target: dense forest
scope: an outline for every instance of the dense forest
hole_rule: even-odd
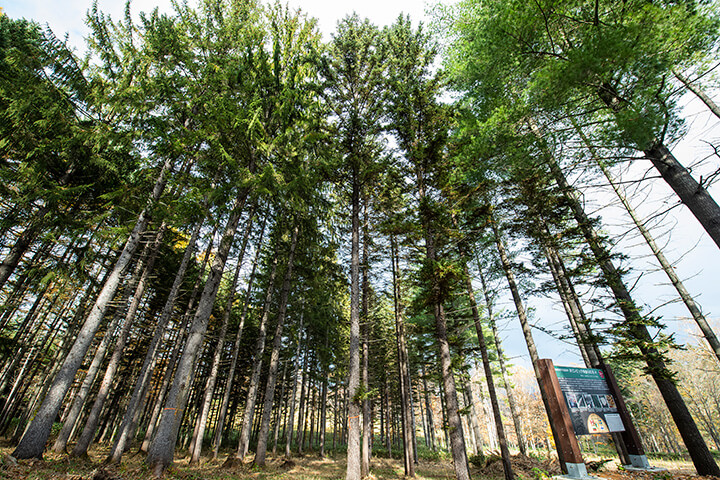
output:
[[[687,129],[678,99],[693,95],[720,119],[714,100],[720,18],[716,2],[693,0],[535,0],[463,0],[452,6],[437,5],[430,27],[402,15],[388,27],[349,14],[324,41],[313,19],[286,6],[250,0],[176,2],[170,15],[154,11],[111,18],[94,6],[87,14],[87,55],[80,56],[39,19],[0,19],[0,430],[17,459],[41,458],[47,450],[83,458],[97,443],[106,446],[108,465],[140,450],[150,471],[161,477],[181,451],[194,464],[220,458],[226,468],[307,454],[346,456],[348,480],[370,476],[374,457],[399,456],[410,478],[420,455],[447,452],[458,480],[470,479],[470,461],[498,451],[507,480],[514,478],[512,454],[553,454],[559,440],[548,422],[535,334],[551,330],[532,314],[533,302],[552,298],[565,314],[561,338],[589,368],[614,370],[646,453],[688,456],[699,475],[720,475],[712,450],[720,450],[720,342],[692,292],[686,288],[652,227],[667,211],[643,218],[625,175],[629,165],[651,170],[642,183],[663,182],[673,191],[674,214],[692,217],[720,248],[720,208],[708,190],[720,170],[700,178],[689,168],[698,158],[676,158],[672,147]],[[607,186],[633,231],[685,305],[697,340],[678,342],[652,310],[661,300],[634,298],[627,257],[583,197],[586,185]],[[512,366],[498,331],[499,321],[523,332],[533,369]],[[599,438],[627,460],[626,437],[616,434]],[[510,297],[515,311],[498,307]]]

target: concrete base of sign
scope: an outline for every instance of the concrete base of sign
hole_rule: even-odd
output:
[[[592,475],[588,474],[585,463],[565,463],[568,474],[553,477],[553,478],[567,480],[598,480],[599,477]]]
[[[654,467],[650,465],[646,455],[634,455],[630,454],[629,457],[631,461],[631,465],[623,465],[623,468],[628,471],[644,471],[655,472],[666,471],[667,469],[660,467]]]

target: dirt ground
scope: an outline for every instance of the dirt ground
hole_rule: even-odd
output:
[[[104,468],[100,463],[107,453],[100,449],[91,451],[91,457],[84,460],[74,459],[49,452],[42,461],[36,460],[17,461],[8,455],[12,449],[0,447],[0,479],[21,480],[144,480],[153,478],[142,461],[144,457],[128,455],[121,466]],[[256,480],[273,479],[286,480],[343,479],[345,475],[345,460],[342,455],[321,459],[313,455],[306,455],[287,462],[282,458],[270,458],[267,467],[260,469],[249,463],[229,469],[221,467],[225,457],[196,466],[188,466],[187,459],[180,457],[164,476],[168,479],[197,480]],[[686,462],[670,462],[652,461],[652,465],[669,469],[663,472],[645,473],[625,472],[612,462],[605,464],[595,475],[608,480],[719,480],[712,477],[700,477],[692,474],[692,466]],[[560,473],[556,461],[541,461],[534,458],[514,456],[513,467],[518,480],[542,480]],[[417,480],[454,480],[454,473],[450,462],[421,460],[416,473]],[[396,459],[373,458],[370,480],[404,478],[402,462]],[[490,455],[485,466],[472,465],[471,474],[474,479],[500,480],[504,478],[502,464],[496,456]]]

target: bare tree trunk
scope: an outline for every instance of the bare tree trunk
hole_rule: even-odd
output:
[[[295,410],[295,401],[297,390],[297,378],[300,366],[300,357],[303,329],[303,317],[301,312],[300,325],[298,332],[298,337],[296,351],[294,359],[294,368],[292,377],[293,386],[289,401],[289,408],[288,420],[285,429],[286,444],[285,447],[285,458],[290,460],[291,452],[291,445],[293,430],[293,426]]]
[[[190,386],[189,381],[194,369],[196,357],[202,345],[210,316],[225,265],[243,209],[248,191],[242,190],[238,195],[231,210],[217,253],[213,261],[212,266],[191,325],[184,351],[179,361],[174,381],[166,399],[155,437],[149,449],[146,461],[156,475],[161,475],[172,462],[179,428],[186,404]]]
[[[443,302],[446,292],[443,292],[436,273],[432,272],[431,281],[432,308],[435,319],[435,334],[439,349],[441,377],[444,388],[444,396],[447,409],[447,424],[450,430],[449,435],[454,467],[457,480],[469,480],[470,476],[463,432],[459,411],[459,407],[455,382],[453,375],[451,354],[448,341],[447,326]],[[435,231],[426,215],[421,215],[421,221],[424,230],[426,257],[429,264],[434,265],[437,260]],[[421,203],[426,200],[423,168],[418,166],[417,171],[418,197]]]
[[[243,262],[244,255],[252,228],[255,207],[252,207],[249,213],[244,236],[240,249],[234,274],[228,294],[222,319],[222,324],[209,375],[206,381],[204,398],[202,402],[198,420],[198,429],[195,443],[191,449],[192,453],[190,461],[191,464],[199,462],[202,449],[202,444],[205,432],[213,394],[215,389],[215,385],[219,371],[223,348],[229,323],[233,300]],[[263,222],[263,230],[265,225]]]
[[[425,405],[425,411],[427,419],[428,429],[428,434],[430,441],[429,445],[434,452],[436,449],[436,435],[434,423],[432,410],[430,400],[430,396],[427,383],[427,379],[425,369],[425,365],[421,363],[423,386]]]
[[[704,90],[695,84],[683,75],[677,71],[673,70],[673,74],[685,87],[696,95],[710,110],[716,117],[720,118],[720,107],[706,94]]]
[[[250,301],[250,296],[255,277],[257,265],[260,257],[263,238],[267,221],[267,216],[265,216],[261,229],[257,245],[256,253],[247,285],[244,304],[233,349],[231,361],[222,402],[217,420],[214,441],[213,459],[217,458],[222,441],[223,430],[233,384],[234,378],[244,327],[248,312]],[[232,303],[232,299],[228,299],[226,306],[226,311],[230,311]]]
[[[100,417],[100,414],[109,393],[122,357],[125,352],[125,345],[129,336],[131,327],[136,317],[136,314],[148,283],[150,274],[154,267],[167,226],[164,222],[158,230],[153,244],[150,248],[150,256],[147,261],[124,320],[124,324],[117,338],[113,354],[109,362],[91,410],[86,420],[85,426],[72,452],[72,456],[87,456],[87,450],[95,435]]]
[[[282,335],[292,279],[293,266],[299,230],[299,226],[295,225],[293,231],[287,265],[280,298],[278,315],[276,328],[273,340],[273,347],[270,360],[265,393],[264,404],[254,463],[259,466],[263,466],[265,462],[274,398],[282,339]]]
[[[280,425],[283,418],[283,401],[285,396],[285,392],[287,377],[287,372],[289,361],[290,360],[286,360],[283,369],[283,374],[281,382],[281,389],[279,398],[280,400],[277,413],[276,420],[273,437],[274,437],[273,446],[273,456],[277,456],[277,449],[280,430]]]
[[[403,448],[404,470],[405,476],[414,477],[414,450],[412,426],[412,411],[410,401],[412,393],[409,379],[408,356],[406,344],[403,317],[403,307],[400,283],[399,257],[395,237],[391,234],[391,258],[392,266],[396,340],[398,363],[398,368],[401,402],[401,413],[403,436]],[[388,440],[388,452],[391,453],[391,446]],[[390,414],[389,409],[387,415],[389,420]]]
[[[487,348],[485,340],[485,336],[480,319],[473,288],[467,265],[465,263],[464,268],[467,295],[471,309],[479,345],[491,404],[493,412],[503,465],[504,473],[506,480],[514,480],[514,475],[510,459],[510,453],[508,448],[500,409],[496,391]]]
[[[127,240],[121,253],[95,302],[62,366],[56,375],[49,390],[38,411],[12,454],[16,459],[41,458],[54,421],[66,395],[102,321],[106,309],[114,296],[120,282],[140,242],[141,233],[145,230],[148,224],[150,207],[159,199],[166,185],[166,174],[171,169],[172,161],[167,158],[155,183],[153,191]]]
[[[362,284],[361,297],[361,310],[360,314],[361,318],[363,334],[362,343],[362,362],[361,379],[365,394],[362,400],[362,441],[361,464],[361,477],[363,478],[369,475],[370,471],[371,449],[371,400],[368,395],[369,389],[369,301],[369,290],[368,275],[369,265],[368,224],[367,211],[368,201],[366,193],[363,197],[363,226],[362,224],[363,241],[361,267]]]
[[[651,234],[640,219],[609,170],[602,160],[596,157],[597,162],[611,186],[615,192],[658,261],[696,322],[714,353],[720,363],[720,342],[705,318],[700,309],[676,273],[674,268],[657,244]]]
[[[348,402],[348,440],[346,480],[357,480],[361,479],[360,424],[360,401],[356,398],[360,385],[360,282],[359,236],[360,228],[359,216],[360,204],[360,183],[358,171],[353,171],[352,175],[351,224],[351,268],[350,325],[348,376],[347,391],[346,395]]]
[[[105,461],[109,463],[119,463],[131,440],[134,435],[141,410],[140,405],[144,402],[156,360],[156,353],[164,335],[188,267],[203,223],[199,221],[194,228],[185,251],[179,268],[155,329],[154,334],[147,351],[131,397],[126,408],[124,418],[112,449]]]
[[[248,450],[249,446],[251,429],[254,417],[259,385],[259,381],[262,367],[265,345],[268,316],[274,290],[275,277],[277,272],[278,260],[278,256],[274,255],[272,261],[271,272],[269,277],[256,345],[255,354],[244,414],[241,428],[238,448],[234,458],[242,462]],[[231,455],[226,462],[231,462],[227,465],[233,465],[233,458]]]
[[[322,390],[320,404],[321,411],[320,415],[319,430],[319,456],[324,459],[325,456],[326,427],[327,419],[326,415],[327,399],[327,392],[328,384],[327,375],[324,375],[322,382]]]
[[[486,284],[480,264],[478,264],[478,270],[485,300],[485,305],[495,344],[504,387],[506,392],[520,451],[522,455],[527,455],[527,449],[525,441],[525,436],[522,430],[522,423],[515,399],[512,386],[508,380],[509,376],[506,365],[501,341],[493,313],[493,306],[489,291]]]

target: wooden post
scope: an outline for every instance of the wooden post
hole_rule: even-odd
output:
[[[616,380],[610,368],[605,364],[603,369],[606,376],[607,383],[616,401],[618,412],[625,427],[625,431],[620,433],[625,444],[632,467],[643,470],[652,469],[648,460],[638,433],[636,429]]]
[[[572,424],[569,411],[565,402],[554,367],[552,360],[548,359],[539,359],[538,364],[542,382],[546,393],[548,404],[548,413],[554,430],[556,434],[556,446],[560,460],[561,468],[568,478],[577,479],[583,479],[592,478],[588,474]]]

